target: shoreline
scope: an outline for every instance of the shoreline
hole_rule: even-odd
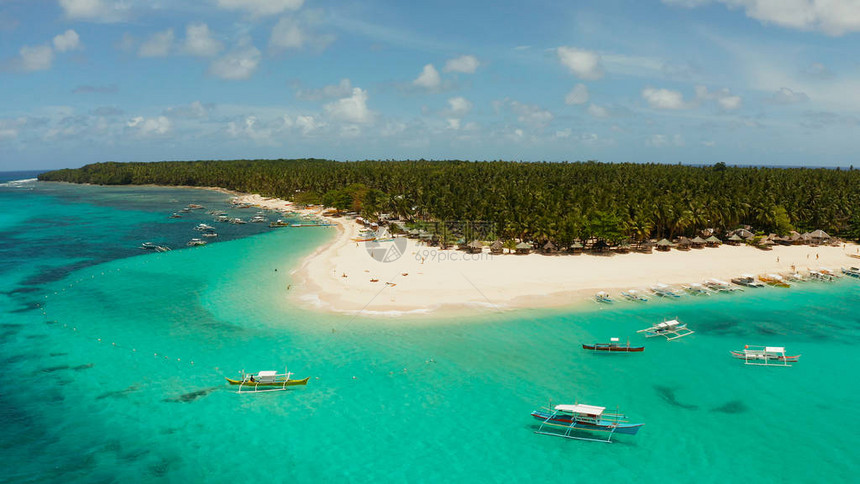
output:
[[[366,317],[458,316],[476,311],[481,313],[531,309],[575,308],[593,302],[595,293],[606,290],[616,299],[621,291],[638,288],[651,297],[646,288],[659,283],[674,285],[698,283],[713,278],[725,280],[745,274],[786,273],[794,265],[797,271],[828,267],[838,272],[841,267],[859,264],[846,254],[860,250],[855,243],[837,246],[775,246],[770,252],[746,246],[728,246],[680,251],[602,255],[489,254],[486,247],[479,255],[450,249],[445,251],[404,238],[394,242],[355,242],[361,228],[353,219],[322,217],[336,227],[337,235],[303,259],[293,271],[293,290],[286,296],[299,305],[313,310]],[[321,217],[322,209],[299,211],[288,201],[245,194],[237,196],[239,201],[274,210],[292,210]]]

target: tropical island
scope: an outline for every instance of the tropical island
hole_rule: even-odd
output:
[[[299,210],[324,216],[340,229],[337,238],[308,257],[294,275],[293,299],[329,310],[375,314],[422,313],[450,307],[475,306],[500,308],[566,305],[590,299],[596,291],[651,287],[654,283],[697,283],[709,278],[727,279],[742,274],[814,271],[822,267],[852,264],[860,229],[860,170],[804,169],[646,164],[431,161],[369,161],[351,162],[305,159],[128,163],[100,163],[41,174],[39,180],[102,184],[142,184],[212,187],[256,195],[242,197],[242,201],[267,208]]]

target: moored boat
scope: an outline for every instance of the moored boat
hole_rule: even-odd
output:
[[[763,274],[758,277],[759,280],[769,285],[774,286],[787,288],[791,286],[783,277],[777,274]]]
[[[856,267],[850,267],[846,268],[844,267],[842,268],[841,269],[842,273],[849,276],[850,277],[856,278],[860,278],[860,268]]]
[[[595,295],[595,300],[600,303],[610,303],[608,304],[614,303],[614,301],[607,292],[603,291],[599,292]]]
[[[669,341],[683,337],[694,333],[694,331],[687,328],[687,324],[681,322],[677,319],[670,320],[665,320],[650,327],[637,331],[637,333],[645,333],[646,338],[650,337],[661,336],[666,337]]]
[[[553,407],[534,410],[531,414],[534,418],[542,422],[539,428],[535,433],[562,437],[573,439],[611,443],[612,435],[619,434],[635,435],[644,424],[640,423],[630,423],[623,414],[615,413],[606,413],[604,407],[580,404],[561,404]],[[604,433],[605,438],[582,437],[572,433],[576,431],[597,432]]]
[[[755,280],[754,276],[749,274],[745,274],[740,277],[735,278],[731,279],[731,282],[737,285],[754,288],[760,288],[765,287],[765,285]]]
[[[200,246],[205,245],[208,243],[207,242],[201,239],[197,238],[194,238],[189,241],[186,245],[190,247],[195,246]]]
[[[734,358],[745,360],[745,364],[751,365],[768,366],[792,366],[787,364],[797,362],[801,355],[786,355],[784,347],[758,346],[745,345],[744,350],[732,350],[731,353]]]
[[[292,373],[285,370],[283,374],[276,371],[260,371],[255,374],[246,373],[242,370],[240,379],[225,378],[230,385],[239,385],[238,393],[254,393],[272,391],[281,391],[290,386],[302,386],[307,385],[309,377],[302,379],[291,379]]]
[[[630,290],[625,292],[621,292],[622,297],[631,301],[642,302],[647,302],[648,298],[635,289]]]
[[[644,346],[634,347],[630,346],[629,339],[626,345],[621,345],[618,338],[610,338],[610,343],[595,343],[590,345],[582,344],[583,349],[592,351],[609,352],[640,352],[644,351]]]
[[[669,298],[679,298],[680,294],[672,287],[666,284],[658,283],[649,289],[656,295],[660,297]]]

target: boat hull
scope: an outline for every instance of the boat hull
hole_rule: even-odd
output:
[[[620,352],[624,353],[633,352],[640,352],[644,351],[644,346],[640,347],[620,346],[615,346],[608,344],[603,344],[597,343],[592,345],[582,344],[582,348],[586,350],[592,351],[607,352]]]
[[[272,387],[295,386],[302,386],[307,384],[309,377],[299,380],[290,380],[278,382],[243,382],[242,380],[236,380],[224,377],[230,385],[241,385],[244,383],[244,386],[251,387],[255,386],[258,387]]]
[[[610,420],[599,420],[597,424],[590,423],[572,420],[570,415],[551,414],[540,410],[535,410],[530,414],[536,419],[548,424],[576,429],[591,431],[600,431],[617,433],[631,435],[635,435],[644,424],[616,423]]]
[[[741,351],[731,351],[732,356],[735,358],[744,360],[765,361],[794,362],[798,362],[801,355],[788,355],[784,356],[780,355],[768,355],[758,354],[754,355],[746,354]]]

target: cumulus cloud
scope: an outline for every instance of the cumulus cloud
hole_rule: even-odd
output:
[[[793,90],[785,87],[782,87],[777,91],[768,99],[768,103],[773,104],[778,104],[782,105],[795,104],[806,102],[809,100],[809,96],[802,92]]]
[[[280,14],[286,11],[294,11],[300,9],[305,0],[216,0],[217,5],[222,9],[235,10],[242,10],[255,17]]]
[[[510,108],[517,114],[518,121],[532,128],[542,128],[549,124],[554,119],[554,115],[549,111],[544,109],[539,106],[535,105],[521,103],[517,101],[509,101]]]
[[[838,36],[851,32],[860,31],[860,7],[857,0],[663,0],[664,4],[686,7],[691,8],[711,3],[721,3],[732,9],[736,8],[743,9],[747,16],[766,24],[774,24],[784,27],[807,31],[820,31],[829,35]]]
[[[213,37],[208,25],[204,23],[193,23],[186,26],[186,35],[182,47],[182,52],[188,55],[203,57],[211,57],[217,55],[223,48],[223,44]]]
[[[648,87],[642,90],[641,95],[647,102],[649,106],[655,109],[676,110],[685,109],[689,107],[683,100],[683,96],[680,92],[666,89],[657,89]]]
[[[300,89],[296,91],[296,98],[308,101],[317,101],[325,99],[342,98],[350,95],[353,90],[350,79],[345,78],[335,85],[327,85],[318,89]]]
[[[187,105],[168,107],[163,114],[176,118],[200,119],[208,117],[211,110],[214,108],[214,104],[205,104],[198,101],[194,101]]]
[[[59,0],[59,4],[68,19],[110,23],[124,20],[128,15],[130,8],[128,2],[117,0]]]
[[[586,111],[592,116],[598,118],[610,118],[610,113],[607,108],[591,103]]]
[[[722,110],[728,111],[735,110],[741,107],[742,101],[742,97],[732,94],[730,90],[725,88],[715,91],[709,91],[707,87],[699,85],[695,87],[696,97],[698,101],[711,100],[715,100]]]
[[[131,129],[137,134],[142,137],[155,136],[161,136],[167,134],[171,128],[171,121],[165,116],[159,116],[155,118],[146,118],[141,116],[137,116],[127,121],[126,126]]]
[[[457,72],[470,74],[474,73],[480,64],[477,58],[471,55],[465,55],[448,60],[443,68],[444,72]]]
[[[242,80],[250,78],[256,70],[261,58],[261,53],[257,48],[251,45],[237,47],[223,56],[213,61],[210,66],[209,73],[217,77],[228,80]]]
[[[173,29],[169,29],[162,32],[157,32],[153,34],[138,47],[138,57],[164,57],[168,55],[172,48],[174,40],[174,33]]]
[[[297,21],[289,17],[282,17],[273,28],[269,43],[270,48],[277,50],[299,49],[302,48],[306,40],[306,36],[300,27]]]
[[[646,145],[648,146],[660,148],[660,147],[677,146],[684,146],[684,140],[682,136],[678,134],[671,136],[672,137],[662,134],[655,134],[646,139]]]
[[[64,52],[81,48],[82,46],[80,42],[79,35],[74,30],[70,29],[65,32],[54,37],[53,42],[54,49],[58,52]]]
[[[587,88],[584,84],[579,83],[566,95],[565,99],[565,103],[569,105],[579,105],[587,103],[589,99],[589,92]]]
[[[367,102],[368,96],[366,91],[356,87],[354,87],[351,96],[342,98],[327,104],[323,108],[326,114],[332,119],[345,122],[362,124],[369,123],[373,120],[374,114],[367,106]]]
[[[587,80],[595,80],[603,77],[604,73],[600,57],[597,53],[573,47],[563,46],[557,49],[557,54],[560,62],[579,78]]]
[[[470,112],[473,106],[470,101],[463,97],[456,97],[448,99],[449,109],[449,113],[451,117],[461,118]]]
[[[441,77],[433,64],[426,64],[424,67],[420,75],[413,81],[413,85],[431,90],[438,89],[441,85]]]
[[[314,116],[308,115],[300,115],[296,117],[294,124],[301,132],[303,136],[309,136],[327,125],[325,122],[317,120]]]

